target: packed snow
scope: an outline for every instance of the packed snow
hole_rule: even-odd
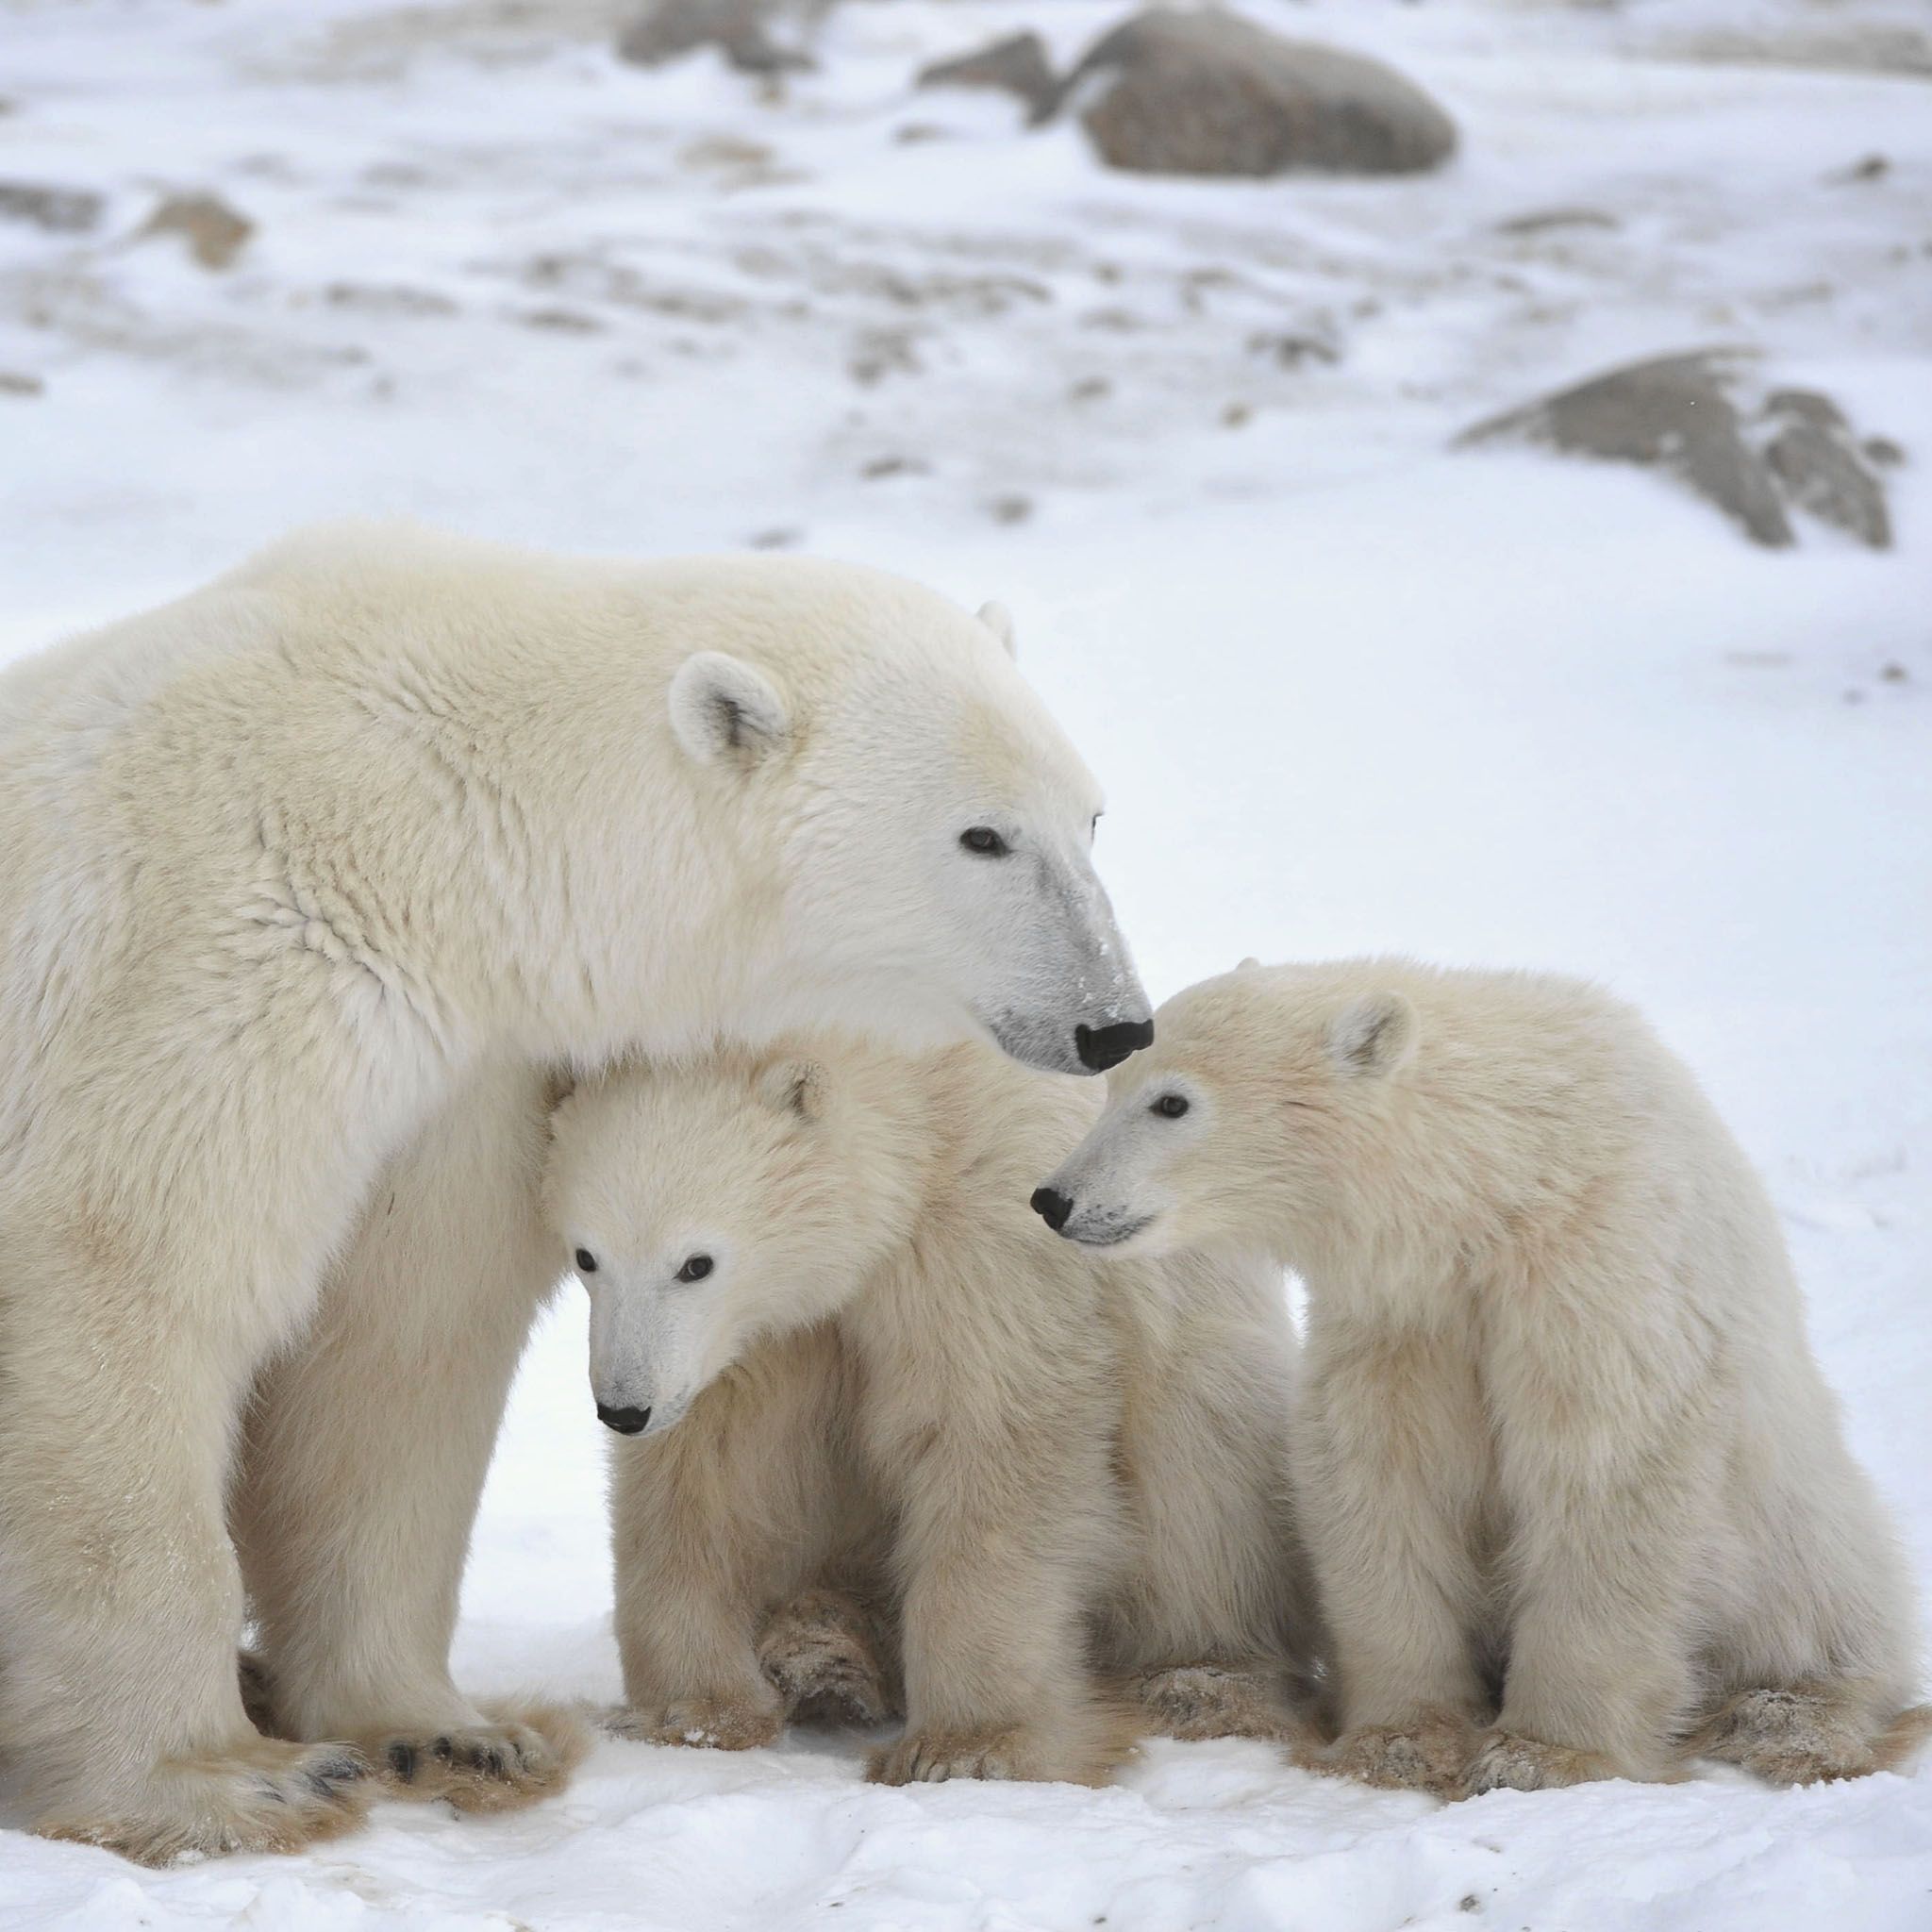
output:
[[[1156,997],[1237,960],[1378,950],[1592,974],[1644,1006],[1694,1064],[1770,1179],[1810,1295],[1814,1339],[1928,1583],[1932,1574],[1932,32],[1921,4],[1642,0],[1605,8],[1488,0],[1246,0],[1260,21],[1388,58],[1457,117],[1463,148],[1443,172],[1402,180],[1171,181],[1107,173],[1071,123],[1030,133],[1007,97],[912,90],[921,64],[1031,25],[1063,65],[1124,10],[1120,0],[844,0],[814,30],[819,71],[767,88],[704,52],[653,72],[615,60],[616,0],[0,2],[0,175],[100,194],[92,229],[0,224],[0,656],[177,592],[301,518],[387,511],[568,548],[644,553],[785,544],[878,563],[1017,611],[1023,660],[1109,787],[1103,865]],[[744,1756],[605,1741],[563,1799],[494,1821],[389,1803],[366,1831],[309,1854],[143,1872],[104,1853],[0,1829],[0,1923],[20,1932],[192,1927],[891,1932],[1491,1927],[1500,1932],[1922,1932],[1932,1924],[1932,1770],[1787,1792],[1712,1768],[1683,1786],[1496,1794],[1451,1807],[1317,1780],[1257,1743],[1151,1744],[1113,1789],[867,1786],[861,1738],[804,1735]],[[1879,555],[1803,519],[1798,549],[1766,553],[1666,477],[1525,451],[1449,452],[1459,428],[1618,361],[1738,341],[1907,452],[1887,475],[1898,546]],[[464,1685],[610,1701],[619,1687],[581,1295],[566,1290],[530,1349],[478,1525],[456,1659]],[[213,192],[255,226],[225,269],[142,225],[163,192]]]

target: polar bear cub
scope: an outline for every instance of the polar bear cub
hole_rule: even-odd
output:
[[[873,1776],[892,1783],[962,1776],[1102,1780],[1136,1732],[1285,1737],[1294,1730],[1290,1693],[1308,1666],[1310,1626],[1290,1496],[1287,1444],[1295,1347],[1279,1271],[1264,1261],[1187,1252],[1093,1271],[1049,1236],[1025,1208],[1030,1180],[1077,1139],[1100,1105],[1091,1087],[1019,1070],[977,1045],[917,1056],[819,1037],[771,1054],[727,1052],[695,1064],[627,1069],[584,1084],[558,1110],[544,1197],[551,1221],[591,1298],[591,1378],[601,1418],[624,1434],[613,1484],[619,1628],[628,1706],[617,1727],[644,1740],[742,1747],[772,1740],[788,1715],[908,1716],[904,1739],[875,1756]]]
[[[1159,1009],[1154,1048],[1113,1076],[1103,1118],[1041,1191],[1041,1208],[1064,1239],[1115,1257],[1235,1241],[1301,1272],[1308,1290],[1307,1377],[1297,1442],[1306,1531],[1329,1626],[1342,1731],[1324,1761],[1375,1783],[1459,1792],[1673,1775],[1691,1754],[1725,1758],[1780,1782],[1854,1775],[1896,1762],[1920,1734],[1912,1591],[1880,1501],[1845,1447],[1837,1408],[1807,1344],[1800,1295],[1766,1193],[1688,1072],[1631,1009],[1569,979],[1369,961],[1240,971],[1189,989]]]

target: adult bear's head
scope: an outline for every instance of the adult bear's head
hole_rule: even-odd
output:
[[[1091,858],[1101,799],[1094,779],[1016,669],[1007,613],[991,604],[975,617],[914,584],[864,570],[796,559],[754,559],[694,578],[679,633],[701,645],[680,658],[667,686],[667,719],[712,820],[761,884],[772,920],[751,947],[761,962],[722,1027],[753,1037],[791,1025],[844,1023],[915,1045],[976,1027],[1025,1064],[1070,1073],[1103,1071],[1152,1039],[1150,1010]]]

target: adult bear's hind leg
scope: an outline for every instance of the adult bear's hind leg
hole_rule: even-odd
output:
[[[471,1529],[516,1361],[561,1260],[538,1224],[537,1189],[548,1095],[542,1074],[523,1067],[499,1067],[465,1084],[378,1183],[355,1241],[326,1284],[308,1337],[258,1379],[231,1515],[263,1650],[256,1663],[276,1730],[293,1738],[348,1737],[365,1750],[398,1794],[445,1798],[468,1810],[500,1809],[559,1790],[585,1746],[584,1727],[561,1707],[481,1708],[451,1682],[447,1659]]]

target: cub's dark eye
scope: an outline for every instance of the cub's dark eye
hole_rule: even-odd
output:
[[[974,826],[961,833],[959,841],[962,847],[977,855],[995,858],[1008,856],[1011,847],[991,826]]]
[[[1187,1098],[1177,1093],[1168,1093],[1160,1096],[1152,1104],[1150,1111],[1159,1116],[1170,1119],[1178,1119],[1189,1111],[1190,1104]]]
[[[595,1257],[587,1249],[581,1247],[575,1250],[574,1258],[577,1271],[581,1274],[596,1273],[599,1265]]]
[[[676,1273],[675,1279],[680,1282],[691,1283],[701,1280],[713,1272],[714,1264],[712,1257],[705,1254],[695,1254],[689,1257]]]

